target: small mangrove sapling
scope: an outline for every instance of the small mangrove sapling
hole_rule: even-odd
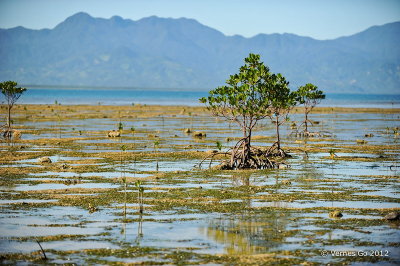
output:
[[[124,145],[123,144],[120,148],[121,150],[121,154],[120,158],[121,164],[120,163],[121,167],[122,173],[121,173],[125,188],[126,191],[126,185],[127,187],[126,183],[125,170],[123,156],[124,158],[123,154],[126,150],[126,146]]]
[[[218,150],[221,151],[222,149],[222,143],[220,141],[216,141],[216,145]]]
[[[159,144],[159,140],[157,139],[155,139],[153,145],[154,143],[154,153],[157,153]],[[158,158],[157,156],[156,163],[156,170],[158,173],[159,167]]]
[[[336,154],[334,150],[334,149],[331,149],[329,150],[330,158],[333,159],[338,156]]]
[[[308,128],[308,123],[312,124],[314,123],[307,118],[309,114],[316,105],[320,103],[322,99],[325,99],[325,95],[322,90],[318,90],[318,87],[310,83],[306,84],[306,85],[299,87],[297,91],[296,92],[296,100],[299,104],[304,106],[304,109],[305,119],[302,124],[304,124],[305,129],[304,130],[304,135],[307,136],[309,135]]]
[[[122,122],[119,122],[118,126],[118,130],[121,131],[123,130],[123,126]]]
[[[126,150],[126,147],[127,146],[123,145],[119,148],[121,148],[121,175],[124,186],[124,215],[126,215],[126,210],[127,192],[127,181],[125,173],[125,169],[123,161],[123,154]]]
[[[18,87],[17,86],[17,82],[13,81],[6,81],[0,83],[1,92],[5,97],[7,105],[7,116],[6,129],[4,132],[3,136],[8,139],[11,139],[12,135],[12,127],[11,110],[16,102],[20,97],[26,90],[26,88]]]
[[[144,187],[142,186],[142,182],[139,180],[138,179],[135,183],[135,187],[136,187],[138,192],[138,196],[139,212],[142,213],[143,213],[144,195]]]

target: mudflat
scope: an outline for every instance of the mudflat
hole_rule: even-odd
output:
[[[317,133],[314,137],[299,137],[292,133],[303,119],[302,108],[296,108],[282,128],[282,146],[292,157],[283,161],[287,167],[280,169],[250,170],[218,170],[215,166],[229,157],[219,155],[198,165],[207,156],[217,151],[229,151],[242,136],[239,128],[234,124],[215,118],[203,107],[171,106],[148,106],[54,105],[16,105],[13,109],[14,126],[22,133],[21,138],[10,142],[2,141],[0,145],[0,258],[2,263],[19,264],[44,261],[44,255],[49,263],[102,264],[257,264],[276,264],[379,262],[400,263],[400,224],[396,216],[400,211],[400,184],[399,144],[400,109],[315,108],[309,118],[314,122],[309,131]],[[265,149],[275,142],[274,125],[267,119],[258,124],[253,133],[252,145]],[[109,132],[118,132],[120,136],[109,137]],[[5,116],[5,106],[1,106],[1,116]],[[205,133],[201,137],[195,136],[195,132]]]

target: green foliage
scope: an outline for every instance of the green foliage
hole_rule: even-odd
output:
[[[232,152],[231,167],[234,168],[264,167],[260,165],[269,165],[269,160],[265,160],[264,164],[253,158],[251,154],[251,134],[252,130],[259,120],[268,117],[276,123],[277,140],[276,144],[278,156],[286,157],[287,155],[280,147],[279,126],[286,121],[290,110],[296,105],[296,93],[292,92],[289,87],[289,82],[280,74],[275,74],[271,73],[269,68],[260,61],[260,55],[250,54],[245,60],[245,65],[240,68],[238,74],[231,75],[229,79],[226,81],[227,85],[219,87],[209,92],[208,98],[201,98],[200,102],[206,104],[208,109],[216,116],[223,117],[230,121],[234,121],[239,124],[243,131],[243,138],[236,145]],[[253,165],[249,162],[253,160]]]
[[[318,87],[310,83],[306,84],[306,85],[299,87],[297,91],[295,92],[296,96],[296,101],[304,106],[305,118],[304,123],[306,133],[308,130],[308,123],[312,123],[312,122],[308,120],[308,115],[314,107],[318,104],[319,104],[322,99],[325,99],[325,94],[320,90],[318,90]]]
[[[12,131],[12,127],[11,110],[16,101],[19,99],[22,94],[22,93],[26,91],[26,88],[18,87],[17,88],[17,83],[13,81],[6,81],[0,83],[1,93],[5,96],[8,107],[7,120],[7,124],[6,122],[7,127],[6,131],[4,133],[4,137],[9,138],[11,138]]]
[[[269,99],[271,103],[269,109],[270,111],[268,115],[271,120],[275,122],[276,128],[276,133],[277,139],[276,143],[277,147],[277,154],[282,155],[280,156],[285,157],[288,155],[280,148],[280,136],[279,127],[285,122],[289,120],[288,115],[291,110],[296,104],[296,93],[290,91],[289,82],[279,73],[277,74],[272,74],[268,85]]]
[[[123,130],[123,126],[122,122],[119,122],[118,126],[118,130],[121,131]]]
[[[209,96],[201,98],[200,102],[206,104],[208,109],[216,116],[223,117],[230,121],[234,121],[238,123],[244,131],[249,131],[254,127],[258,120],[265,118],[269,113],[269,108],[271,104],[269,93],[269,89],[272,76],[268,67],[263,64],[260,60],[260,56],[255,54],[250,54],[245,60],[245,65],[240,68],[238,74],[231,75],[229,79],[226,81],[227,85],[219,87],[209,92]]]
[[[277,117],[281,117],[285,118],[280,122],[282,123],[288,120],[287,116],[289,112],[296,104],[296,92],[291,92],[289,86],[289,82],[279,73],[277,74],[272,74],[270,81],[268,90],[269,94],[270,104],[270,108],[269,106],[270,111],[269,115],[272,120],[273,116]]]
[[[135,187],[136,187],[139,193],[143,193],[144,191],[144,187],[142,187],[142,182],[139,180],[138,179],[135,183]]]
[[[263,64],[260,60],[260,56],[255,54],[250,54],[245,60],[245,65],[241,67],[238,74],[231,75],[226,85],[210,91],[208,98],[200,98],[201,102],[207,104],[207,108],[216,116],[224,117],[228,120],[237,122],[243,130],[246,136],[251,134],[251,131],[258,121],[268,116],[271,120],[275,120],[278,126],[287,120],[287,116],[289,112],[296,104],[296,94],[290,91],[289,83],[280,73],[276,74],[271,73],[268,67]]]
[[[138,194],[139,211],[141,213],[143,213],[143,208],[144,198],[143,200],[144,194],[144,187],[142,186],[142,182],[139,180],[138,179],[135,183],[135,187],[137,188]]]
[[[222,143],[220,141],[216,141],[216,145],[218,150],[221,151],[222,147]]]
[[[159,141],[157,138],[156,141],[155,139],[153,143],[154,145],[154,149],[158,148],[159,142]]]
[[[17,86],[17,82],[11,81],[0,82],[0,86],[2,94],[5,96],[7,103],[10,107],[12,107],[22,94],[22,93],[26,91],[26,88],[18,87]]]
[[[332,159],[337,156],[334,150],[335,149],[330,149],[329,152],[331,160]]]
[[[311,110],[313,108],[323,99],[325,99],[325,95],[322,90],[318,90],[318,87],[310,83],[306,84],[306,85],[299,87],[297,91],[296,92],[296,99],[299,103],[304,105],[306,108]]]

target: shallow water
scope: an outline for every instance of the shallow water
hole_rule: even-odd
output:
[[[104,188],[113,188],[118,187],[117,185],[100,183],[91,183],[71,184],[67,184],[69,185],[63,184],[56,184],[46,183],[48,184],[30,185],[21,185],[16,187],[15,190],[18,191],[22,191],[43,190],[49,190],[47,189],[56,190],[60,189],[79,188],[87,189]]]
[[[171,161],[167,161],[160,159],[159,161],[155,160],[141,161],[134,163],[129,163],[124,165],[123,169],[133,171],[155,171],[164,172],[187,171],[193,170],[199,162],[198,160],[187,160]],[[122,167],[116,168],[121,171]],[[157,167],[158,164],[158,169]]]
[[[18,200],[0,200],[0,205],[5,205],[14,204],[25,203],[29,204],[30,203],[42,203],[55,202],[58,200],[40,200],[24,199],[20,199]]]
[[[28,122],[25,126],[32,130],[41,130],[41,134],[26,134],[24,140],[33,141],[23,149],[17,151],[15,160],[2,162],[0,180],[0,254],[26,254],[40,250],[35,240],[39,238],[52,263],[105,264],[109,262],[184,264],[227,264],[214,257],[208,262],[202,255],[240,256],[269,254],[276,253],[278,257],[298,259],[285,264],[298,264],[302,262],[331,263],[355,263],[347,258],[317,255],[320,250],[387,249],[391,252],[389,263],[400,263],[399,249],[395,244],[400,237],[399,224],[383,220],[384,215],[393,210],[400,210],[400,187],[399,140],[385,129],[400,125],[400,121],[395,115],[367,113],[344,114],[327,113],[310,115],[311,120],[321,122],[311,127],[311,131],[329,131],[331,136],[311,139],[296,139],[287,135],[291,132],[290,123],[281,126],[283,146],[296,148],[313,147],[307,159],[301,151],[291,151],[294,157],[286,161],[290,168],[279,170],[216,172],[207,170],[209,161],[205,161],[202,170],[195,166],[201,161],[197,157],[169,156],[172,152],[202,151],[217,150],[216,141],[220,141],[225,151],[237,141],[226,142],[226,138],[242,137],[236,126],[204,115],[194,116],[187,115],[126,118],[121,119],[125,129],[134,126],[138,132],[116,139],[106,138],[106,132],[117,127],[120,119],[65,119],[59,124],[55,121]],[[274,127],[267,122],[253,131],[253,135],[269,137],[255,139],[252,145],[267,146],[274,142]],[[107,152],[121,152],[121,144],[129,147],[125,154],[136,153],[121,164],[120,157],[110,158]],[[198,140],[182,131],[186,128],[207,132],[207,137]],[[50,139],[59,137],[60,131],[62,138],[72,137],[67,148]],[[331,210],[339,210],[344,214],[341,219],[328,218]],[[54,164],[38,164],[37,157],[49,156]],[[143,188],[144,212],[140,214],[139,186]],[[338,157],[332,160],[328,152],[332,147]],[[362,149],[367,145],[381,145],[379,149]],[[303,119],[301,114],[291,116],[291,121]],[[60,170],[59,166],[65,162],[72,168]],[[126,193],[122,183],[123,177],[128,179]],[[365,139],[368,144],[357,144],[356,139]],[[46,146],[38,145],[36,141],[50,141]],[[22,260],[10,259],[18,264],[25,264]],[[154,140],[160,141],[155,151]],[[156,152],[166,153],[159,156],[152,156]],[[98,254],[84,251],[94,249]],[[364,136],[373,132],[373,138]],[[141,160],[132,162],[137,155]],[[31,154],[23,160],[19,157]],[[32,152],[39,155],[32,158]],[[217,159],[211,166],[218,164]]]
[[[36,173],[32,173],[29,175],[41,177],[54,176],[58,176],[64,178],[85,178],[90,177],[111,178],[131,177],[134,178],[145,178],[151,176],[150,174],[137,173],[133,173],[122,170],[118,171],[112,172],[87,172],[83,173],[67,172],[50,172]],[[57,178],[52,178],[52,180],[57,180]],[[34,179],[37,180],[39,179]],[[85,180],[80,180],[83,181]]]
[[[251,204],[252,207],[269,207],[274,206],[272,207],[289,208],[316,208],[320,207],[343,208],[354,208],[358,209],[367,208],[375,209],[390,208],[400,208],[400,203],[384,202],[359,201],[325,201],[327,202],[321,201],[315,202],[311,201],[289,202],[282,202],[284,201],[276,202],[272,202],[252,201]]]

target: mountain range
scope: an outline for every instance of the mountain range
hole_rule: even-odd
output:
[[[21,84],[110,87],[211,89],[224,84],[231,74],[237,73],[245,57],[250,53],[259,53],[263,62],[275,73],[282,73],[290,83],[292,88],[311,82],[327,93],[377,93],[396,94],[400,93],[400,21],[380,26],[375,26],[354,35],[330,40],[320,40],[289,34],[261,34],[248,38],[237,35],[227,36],[216,30],[191,19],[184,18],[176,19],[169,18],[149,17],[134,21],[115,16],[109,19],[95,18],[85,13],[77,13],[51,29],[34,30],[21,27],[0,30],[0,80],[14,80]]]

